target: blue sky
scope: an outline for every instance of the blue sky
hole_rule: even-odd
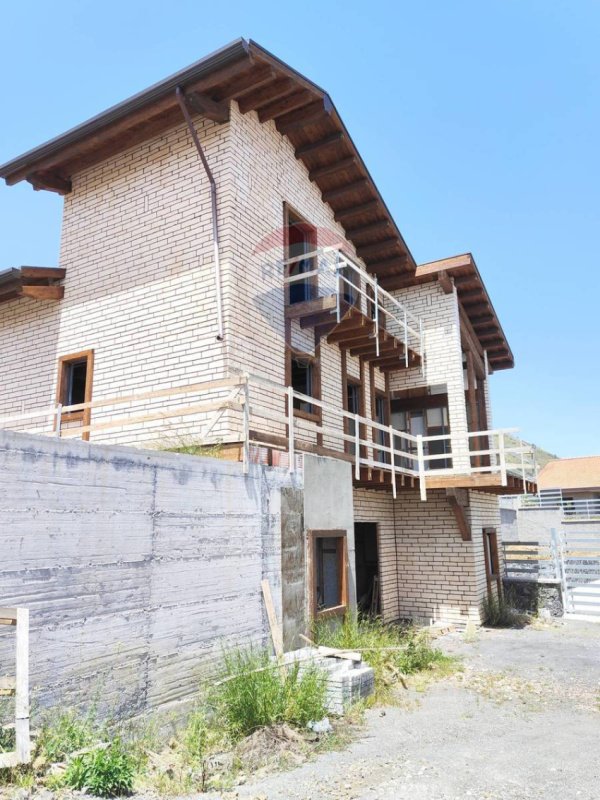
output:
[[[78,123],[241,35],[254,39],[325,88],[332,97],[418,263],[467,251],[473,252],[516,357],[516,368],[491,377],[495,426],[521,427],[523,437],[564,457],[600,453],[600,285],[598,255],[600,196],[600,4],[595,0],[501,0],[408,2],[276,3],[107,0],[103,2],[26,0],[4,5],[2,10],[0,163]],[[62,200],[57,196],[22,185],[11,188],[0,186],[0,269],[21,264],[57,264]]]

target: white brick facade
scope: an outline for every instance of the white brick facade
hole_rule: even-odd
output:
[[[286,357],[284,287],[282,270],[284,202],[321,230],[330,231],[354,254],[352,246],[288,141],[278,133],[273,122],[261,124],[255,112],[243,116],[233,101],[229,123],[222,125],[194,119],[218,187],[225,341],[216,341],[216,302],[208,184],[184,124],[74,176],[72,193],[65,197],[60,263],[67,270],[64,300],[54,305],[23,299],[4,304],[0,319],[0,413],[12,413],[53,403],[56,388],[58,357],[92,348],[95,353],[93,399],[221,378],[241,369],[284,385]],[[480,527],[499,524],[497,498],[471,491],[469,512],[474,541],[463,542],[443,490],[431,491],[425,504],[415,492],[401,492],[395,503],[389,493],[355,489],[355,520],[378,523],[383,614],[387,618],[442,619],[458,623],[476,618],[485,587]],[[433,283],[394,293],[425,325],[426,373],[417,368],[391,374],[391,390],[442,384],[447,386],[454,469],[468,471],[467,426],[457,297]],[[130,430],[113,430],[92,436],[92,441],[176,445],[183,438],[197,436],[202,418],[190,417],[170,422],[159,421]],[[321,400],[341,409],[344,404],[340,348],[323,340],[320,344]],[[315,351],[314,331],[291,324],[291,345],[311,355]],[[222,441],[239,440],[239,424],[225,414],[214,436]],[[366,417],[374,416],[367,367],[363,370]],[[347,357],[347,370],[350,377],[361,379],[359,359]],[[325,435],[324,446],[342,449],[340,439]],[[375,388],[385,390],[385,375],[375,369]],[[283,414],[284,401],[277,396],[266,401]],[[273,433],[286,433],[282,423],[264,423]],[[336,427],[340,422],[325,413],[323,423]],[[92,415],[96,422],[113,412],[97,412]]]

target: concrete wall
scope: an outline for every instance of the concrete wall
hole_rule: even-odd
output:
[[[262,579],[269,579],[278,619],[283,621],[287,648],[303,646],[298,637],[308,626],[307,539],[304,527],[347,530],[350,565],[350,599],[354,603],[354,553],[351,468],[345,462],[306,455],[303,469],[296,472],[253,465],[245,476],[239,463],[0,431],[0,606],[24,605],[31,611],[31,672],[36,702],[43,706],[85,704],[97,696],[102,710],[128,715],[190,699],[226,644],[268,645],[269,632],[260,585]],[[0,666],[11,659],[9,638],[0,636]]]
[[[245,477],[238,463],[0,432],[0,605],[26,605],[31,611],[31,673],[35,702],[42,705],[89,703],[97,696],[103,709],[129,714],[187,699],[195,693],[202,675],[220,654],[223,643],[267,643],[268,629],[260,588],[261,578],[270,579],[277,609],[281,616],[281,490],[301,491],[301,473],[291,477],[286,470],[256,467]],[[0,664],[8,660],[7,638],[0,647]]]

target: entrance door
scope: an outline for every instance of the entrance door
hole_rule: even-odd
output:
[[[380,609],[379,565],[378,554],[377,527],[376,523],[354,523],[355,541],[356,593],[359,611],[366,614],[380,614]]]

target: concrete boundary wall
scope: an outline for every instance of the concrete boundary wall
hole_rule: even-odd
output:
[[[31,614],[31,677],[34,701],[40,706],[86,704],[97,699],[101,710],[130,715],[189,699],[225,643],[267,643],[268,629],[259,583],[266,576],[271,582],[277,610],[281,615],[281,489],[301,489],[302,477],[283,470],[256,466],[245,476],[239,463],[6,432],[0,432],[0,605],[29,607]],[[11,657],[7,638],[0,638],[0,673]]]

